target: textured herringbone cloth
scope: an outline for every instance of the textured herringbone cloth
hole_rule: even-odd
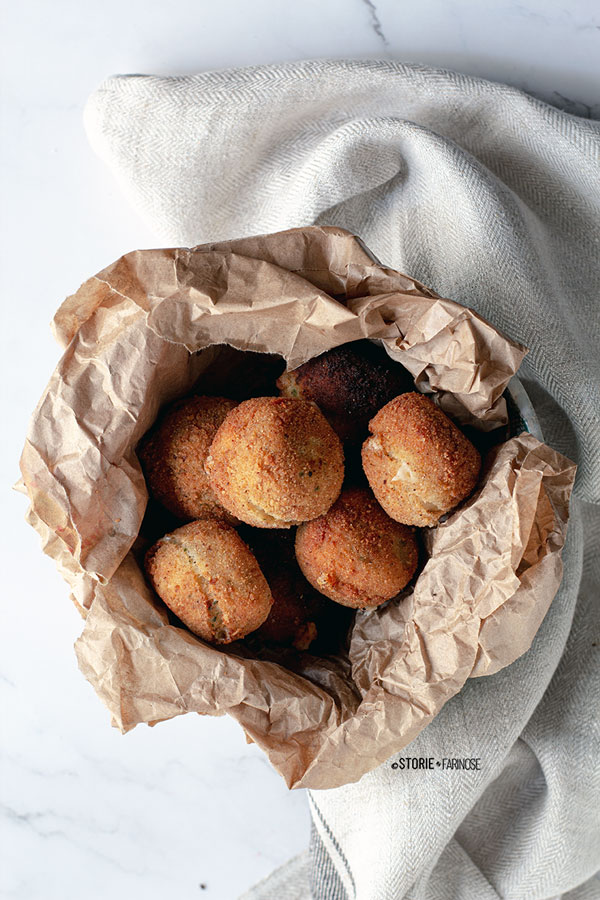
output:
[[[493,677],[471,680],[402,756],[481,758],[481,771],[408,771],[382,766],[355,785],[309,794],[314,826],[309,853],[249,892],[251,898],[410,900],[539,900],[557,895],[582,900],[600,895],[596,878],[600,844],[599,642],[600,454],[600,351],[600,130],[598,124],[571,116],[508,87],[429,68],[388,63],[322,61],[171,78],[134,76],[108,79],[90,99],[85,116],[92,145],[114,170],[131,199],[167,245],[190,245],[312,223],[339,225],[358,233],[381,260],[482,313],[500,328],[532,349],[521,370],[548,442],[580,464],[565,557],[564,581],[529,653]]]

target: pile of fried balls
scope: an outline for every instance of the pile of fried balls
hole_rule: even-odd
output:
[[[411,375],[374,343],[362,341],[333,349],[276,379],[279,396],[254,396],[241,401],[199,393],[181,399],[168,408],[136,448],[151,498],[182,524],[156,541],[145,554],[145,569],[151,585],[165,604],[194,634],[213,644],[224,645],[251,635],[266,643],[307,650],[328,618],[328,608],[339,604],[352,609],[374,608],[397,596],[411,581],[419,564],[417,527],[431,527],[474,490],[482,463],[478,451],[462,432],[428,397],[415,391]]]

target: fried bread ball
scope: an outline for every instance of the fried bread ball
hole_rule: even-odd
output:
[[[204,464],[209,448],[218,428],[236,403],[226,398],[192,396],[177,402],[169,409],[156,428],[145,437],[139,446],[138,454],[150,493],[167,509],[180,519],[191,520],[214,514],[229,521],[233,521],[220,504],[210,486],[204,468]]]
[[[301,569],[310,583],[325,596],[345,606],[357,608],[375,607],[394,596],[408,584],[418,565],[418,551],[414,535],[410,529],[392,520],[383,510],[369,491],[361,488],[350,488],[343,491],[339,499],[325,515],[298,528],[296,539],[296,556]]]
[[[195,634],[212,643],[223,644],[242,638],[259,627],[266,619],[271,609],[272,597],[269,587],[254,555],[232,527],[219,520],[208,518],[190,523],[166,535],[150,548],[145,559],[145,568],[153,587],[164,602]]]
[[[283,396],[314,400],[342,441],[352,443],[362,443],[368,432],[368,422],[380,407],[396,396],[415,387],[412,376],[399,364],[388,357],[383,349],[369,341],[361,341],[337,347],[310,360],[295,370],[283,373],[276,383]]]
[[[339,440],[315,404],[307,401],[274,397],[261,397],[244,401],[229,413],[214,438],[205,465],[211,487],[219,501],[231,514],[250,525],[268,528],[287,528],[323,514],[332,504],[339,494],[344,476],[343,451]]]
[[[433,526],[445,514],[471,493],[477,482],[481,464],[480,455],[473,445],[441,410],[422,394],[414,392],[397,397],[381,409],[368,425],[372,434],[363,444],[362,455],[363,468],[375,496],[388,515],[399,522],[420,526]]]
[[[317,636],[328,601],[310,585],[299,569],[294,552],[294,535],[289,531],[261,529],[253,532],[250,544],[270,588],[273,598],[273,605],[266,620],[254,634],[267,643],[294,647],[298,650],[307,650]]]

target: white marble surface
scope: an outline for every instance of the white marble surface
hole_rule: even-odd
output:
[[[155,236],[126,205],[109,174],[90,153],[80,121],[85,96],[107,75],[118,72],[182,73],[222,67],[315,57],[384,57],[437,64],[521,86],[581,114],[600,115],[600,10],[595,0],[485,0],[304,0],[300,5],[271,0],[106,0],[95,2],[24,0],[4,7],[1,248],[3,409],[9,416],[2,443],[4,591],[0,687],[2,702],[1,896],[28,900],[178,897],[230,900],[307,844],[309,820],[303,793],[289,791],[232,720],[185,716],[151,729],[143,727],[124,737],[110,728],[107,714],[77,669],[72,646],[82,624],[52,563],[40,553],[37,536],[24,523],[25,499],[7,490],[17,476],[17,461],[29,416],[59,355],[47,327],[56,305],[84,279],[127,250],[156,244]]]

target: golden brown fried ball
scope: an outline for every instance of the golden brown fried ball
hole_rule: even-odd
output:
[[[150,493],[165,507],[180,519],[195,519],[210,515],[216,515],[232,522],[228,513],[222,508],[210,486],[204,467],[209,448],[218,428],[228,414],[236,405],[234,401],[219,397],[205,397],[193,396],[180,401],[173,405],[162,419],[157,428],[142,441],[138,453]]]
[[[471,443],[441,410],[422,394],[414,392],[397,397],[381,409],[370,423],[371,437],[365,441],[362,451],[363,468],[376,498],[387,513],[395,520],[410,525],[431,526],[472,492],[476,484],[481,464],[479,453]]]
[[[244,401],[228,414],[213,440],[205,466],[211,486],[217,498],[230,513],[250,525],[269,528],[286,528],[317,517],[325,512],[339,495],[344,475],[343,451],[339,440],[316,406],[312,402],[274,397],[262,397]]]
[[[414,535],[410,529],[392,520],[382,509],[368,490],[360,488],[350,488],[343,491],[339,499],[325,515],[299,527],[296,538],[296,555],[301,569],[310,583],[324,595],[343,605],[356,608],[375,607],[394,596],[411,580],[418,563],[418,552]]]
[[[217,519],[203,519],[186,525],[165,536],[149,549],[145,561],[146,571],[155,590],[168,607],[197,635],[212,643],[223,644],[241,638],[258,628],[268,616],[272,603],[271,592],[254,555],[232,527]]]
[[[391,360],[382,348],[369,341],[361,341],[343,345],[314,358],[292,371],[283,373],[276,383],[283,396],[314,400],[342,441],[361,444],[368,432],[368,421],[381,407],[395,396],[414,388],[414,381],[408,372],[399,364]]]
[[[298,567],[294,551],[294,535],[288,531],[263,529],[253,532],[250,544],[270,588],[273,598],[273,605],[268,617],[254,634],[267,643],[292,646],[299,650],[307,650],[318,634],[328,601],[310,585]]]

